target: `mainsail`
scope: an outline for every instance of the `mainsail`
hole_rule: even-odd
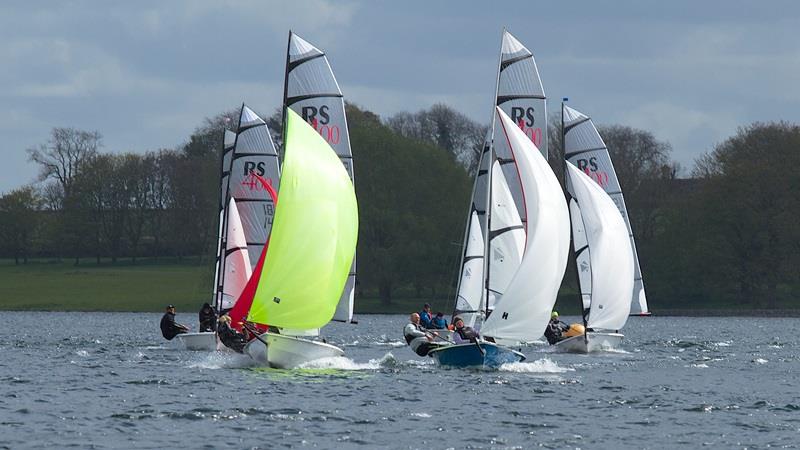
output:
[[[223,180],[227,174],[227,184],[224,189],[225,195],[224,205],[228,204],[230,199],[234,199],[241,221],[241,225],[249,255],[251,267],[255,266],[258,258],[269,235],[274,213],[274,204],[268,192],[256,179],[256,175],[263,177],[274,187],[278,187],[280,176],[278,157],[269,131],[265,122],[247,106],[242,105],[236,136],[232,151],[223,153]],[[217,272],[216,281],[217,304],[221,306],[225,283],[226,263],[223,252]],[[219,228],[223,231],[227,230],[227,215],[220,213],[224,224]],[[219,248],[227,248],[227,236],[223,233]],[[230,139],[230,135],[226,133],[226,144]],[[225,173],[225,167],[230,167],[229,172]]]
[[[599,184],[611,198],[621,214],[627,227],[634,264],[634,287],[631,299],[630,314],[649,314],[634,237],[621,189],[607,148],[590,118],[576,110],[564,105],[562,109],[564,128],[564,136],[565,158]]]
[[[316,329],[328,323],[332,318],[349,273],[356,246],[358,227],[357,203],[352,182],[337,156],[314,129],[292,110],[286,112],[285,142],[280,201],[276,210],[275,219],[254,299],[248,315],[248,321],[295,329]]]
[[[524,209],[527,214],[527,236],[522,259],[503,295],[497,302],[493,311],[482,326],[482,335],[519,341],[531,341],[540,337],[549,319],[566,267],[569,250],[569,215],[560,184],[544,158],[520,128],[498,106],[496,110],[503,134],[497,137],[505,140],[515,159],[523,189]]]
[[[469,234],[465,248],[464,261],[459,284],[459,290],[454,314],[458,314],[464,320],[466,325],[473,327],[480,312],[484,278],[483,274],[484,242],[477,211],[473,211],[470,217]]]
[[[284,99],[284,107],[292,110],[309,123],[332,148],[339,157],[347,171],[349,177],[353,182],[353,165],[343,96],[326,56],[322,51],[290,31],[287,54]],[[354,256],[351,269],[333,320],[348,322],[352,321],[356,263]]]
[[[619,330],[625,323],[630,310],[630,296],[633,289],[634,271],[633,254],[626,224],[615,204],[599,184],[593,181],[588,175],[571,164],[567,164],[566,177],[568,191],[571,197],[569,202],[574,238],[574,250],[578,263],[580,288],[585,308],[588,297],[589,313],[586,322],[587,327],[596,330]]]
[[[223,245],[227,231],[225,227],[227,202],[228,198],[228,179],[230,174],[232,154],[235,146],[236,133],[226,129],[224,133],[222,154],[220,160],[220,195],[218,205],[218,228],[217,251],[215,261],[215,270],[214,281],[212,292],[213,303],[218,310],[222,308],[219,303],[221,300],[220,291],[221,271],[224,266],[225,248]]]

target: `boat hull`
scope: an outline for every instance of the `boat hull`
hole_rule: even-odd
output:
[[[579,353],[586,353],[599,352],[618,349],[625,335],[618,333],[588,332],[585,339],[583,335],[575,336],[565,339],[554,344],[555,349],[562,352]]]
[[[308,362],[324,358],[338,357],[344,355],[344,351],[337,347],[327,343],[290,336],[270,333],[265,334],[268,347],[266,354],[267,360],[270,367],[284,369],[296,368]]]
[[[453,367],[478,367],[497,368],[505,363],[520,362],[526,359],[525,355],[519,352],[497,344],[486,342],[480,342],[480,344],[473,343],[452,345],[431,350],[429,354],[439,365]]]
[[[177,335],[176,337],[186,350],[199,351],[217,351],[217,340],[216,333],[212,332],[200,332],[198,333],[185,333]]]
[[[268,365],[267,350],[268,350],[267,346],[261,340],[257,339],[253,339],[247,343],[243,349],[243,353],[251,357],[253,360],[262,365]]]

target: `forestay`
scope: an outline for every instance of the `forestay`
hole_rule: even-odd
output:
[[[643,282],[633,233],[620,186],[607,148],[590,118],[576,110],[564,105],[563,110],[565,158],[599,184],[611,198],[621,214],[627,227],[634,264],[634,287],[631,298],[630,314],[649,314]]]
[[[290,31],[288,46],[286,69],[284,106],[293,110],[312,126],[334,150],[344,165],[352,182],[353,180],[353,165],[343,96],[336,80],[325,53]],[[355,280],[356,262],[354,257],[350,272],[333,320],[348,322],[352,321]]]
[[[358,216],[355,191],[347,173],[337,156],[313,128],[294,112],[288,109],[286,116],[284,158],[281,189],[272,232],[252,305],[247,320],[290,329],[312,329],[321,327],[331,320],[348,276],[355,250],[358,230]]]
[[[567,164],[567,188],[570,195],[570,209],[572,214],[574,234],[584,238],[574,240],[576,257],[580,254],[588,255],[588,258],[578,258],[579,274],[583,269],[582,264],[588,261],[590,268],[590,276],[579,278],[582,296],[590,296],[590,310],[587,322],[588,327],[597,330],[620,330],[625,323],[630,310],[629,298],[633,289],[634,271],[633,254],[626,224],[615,204],[602,188],[587,175],[572,164]]]
[[[482,327],[482,335],[497,338],[520,341],[533,341],[541,336],[549,319],[566,267],[569,250],[569,215],[560,184],[544,158],[519,127],[498,107],[496,111],[503,134],[495,138],[504,138],[513,154],[520,174],[525,210],[528,216],[527,235],[522,261],[500,300],[495,305],[494,310]]]

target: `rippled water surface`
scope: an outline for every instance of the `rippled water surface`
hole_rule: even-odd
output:
[[[799,319],[697,318],[657,317],[629,319],[623,351],[589,356],[551,353],[546,345],[523,347],[529,361],[489,372],[437,368],[430,359],[417,357],[405,346],[400,333],[406,316],[361,316],[359,326],[334,324],[324,330],[329,342],[345,347],[347,358],[324,361],[308,369],[285,371],[252,367],[245,356],[225,353],[186,352],[161,339],[157,314],[81,313],[4,313],[0,339],[0,448],[54,447],[105,448],[468,448],[697,448],[797,448],[800,444]],[[189,321],[196,315],[179,313],[178,320]]]

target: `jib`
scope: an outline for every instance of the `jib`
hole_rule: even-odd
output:
[[[591,172],[597,172],[598,168],[596,157],[592,157],[587,160],[582,158],[577,160],[577,165],[578,169],[586,172],[588,167]]]
[[[514,123],[521,124],[525,126],[529,127],[533,126],[535,120],[534,117],[534,113],[535,111],[533,107],[524,108],[520,107],[511,107],[511,118]]]
[[[328,111],[329,107],[327,105],[323,105],[318,108],[314,106],[306,106],[302,107],[301,112],[302,118],[306,121],[310,123],[317,122],[322,125],[328,124],[330,121],[330,117]]]
[[[245,161],[244,167],[244,171],[243,175],[246,176],[252,174],[255,170],[259,176],[264,176],[265,172],[265,162],[260,162],[256,163],[251,161]]]

